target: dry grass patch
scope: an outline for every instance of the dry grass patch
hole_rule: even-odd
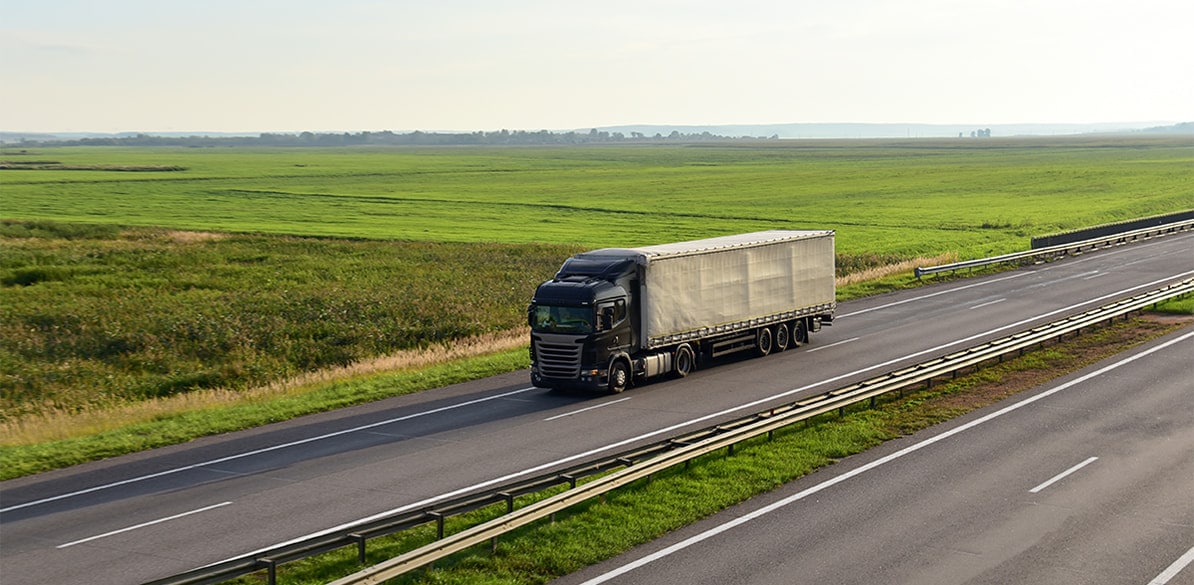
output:
[[[523,328],[462,339],[453,343],[397,352],[346,366],[321,369],[262,386],[240,391],[221,388],[197,390],[166,397],[156,398],[105,408],[99,408],[77,412],[53,409],[0,423],[0,446],[32,445],[97,434],[137,424],[158,420],[182,413],[249,403],[257,403],[306,393],[325,384],[385,372],[411,371],[447,363],[464,358],[490,354],[517,348],[527,342],[529,330]]]
[[[841,287],[852,284],[876,280],[912,271],[917,268],[936,266],[958,262],[958,253],[948,253],[932,257],[920,257],[896,263],[876,267],[852,273],[836,278],[836,286]]]
[[[228,238],[228,234],[209,232],[174,230],[167,230],[164,234],[165,238],[176,243],[184,244],[222,240]]]

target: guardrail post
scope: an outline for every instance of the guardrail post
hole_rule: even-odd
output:
[[[268,585],[276,585],[277,582],[276,575],[277,562],[273,559],[265,558],[257,561],[266,565],[267,573],[267,581]]]
[[[353,534],[349,534],[348,536],[357,542],[358,550],[358,557],[360,564],[364,565],[367,562],[366,557],[366,538],[363,534],[355,533]]]
[[[442,540],[444,537],[444,533],[445,519],[443,514],[435,511],[428,511],[427,515],[436,520],[437,528],[437,540]]]

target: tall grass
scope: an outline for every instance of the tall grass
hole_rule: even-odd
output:
[[[0,254],[0,413],[0,421],[40,413],[96,410],[203,389],[241,390],[329,368],[346,367],[400,351],[423,348],[469,337],[516,329],[525,321],[523,309],[535,284],[551,276],[572,248],[555,245],[396,243],[278,237],[181,234],[171,230],[135,229],[113,239],[7,238]]]

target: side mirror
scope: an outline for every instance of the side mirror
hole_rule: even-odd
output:
[[[535,305],[532,304],[527,306],[527,322],[529,327],[534,327],[535,322],[534,324]]]

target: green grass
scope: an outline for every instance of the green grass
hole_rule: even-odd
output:
[[[49,410],[82,411],[204,388],[243,389],[326,367],[342,366],[398,351],[514,328],[525,322],[525,304],[536,283],[550,277],[573,248],[550,245],[467,244],[352,241],[246,235],[193,240],[170,231],[141,229],[114,237],[6,238],[0,256],[0,413],[0,422]],[[44,231],[54,227],[40,224],[24,231]],[[66,236],[90,232],[72,226]]]
[[[184,167],[184,171],[131,173],[95,171],[0,171],[5,217],[221,231],[439,242],[564,243],[590,247],[639,245],[781,227],[837,229],[839,250],[849,254],[890,253],[906,257],[953,251],[970,258],[1027,248],[1030,236],[1194,207],[1194,195],[1188,187],[1194,148],[1187,141],[1138,139],[1115,142],[1062,139],[986,142],[983,147],[951,141],[810,141],[741,145],[514,148],[167,149],[43,148],[23,156],[75,165],[158,165]]]
[[[1180,315],[1194,315],[1194,296],[1188,296],[1184,298],[1174,299],[1161,304],[1155,310],[1165,313]]]

